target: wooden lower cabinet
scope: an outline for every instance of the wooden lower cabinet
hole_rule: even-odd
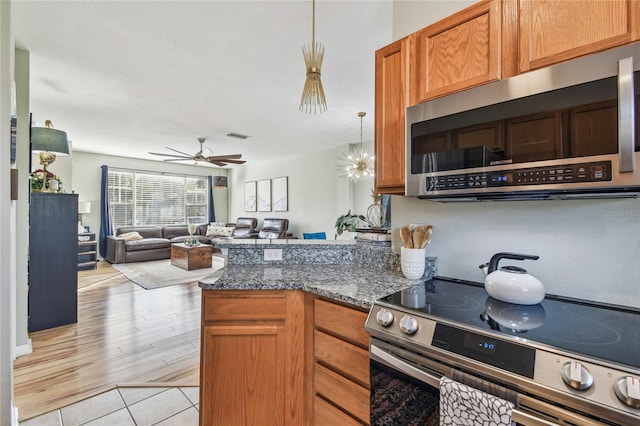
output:
[[[202,301],[201,352],[200,371],[200,426],[232,425],[236,426],[369,425],[370,391],[368,337],[364,327],[368,312],[323,299],[311,294],[295,290],[260,291],[256,290],[204,290]]]
[[[201,332],[200,426],[226,425],[288,425],[295,426],[307,424],[305,409],[304,322],[304,294],[300,291],[203,291],[203,318]]]
[[[368,343],[368,335],[364,329],[367,313],[362,311],[318,298],[314,302],[314,369],[313,373],[314,383],[314,425],[368,425],[370,421],[370,381]]]

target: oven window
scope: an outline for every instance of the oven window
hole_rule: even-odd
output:
[[[370,370],[371,380],[371,426],[417,425],[434,426],[439,426],[439,391],[424,383],[418,381],[378,362],[371,360]]]

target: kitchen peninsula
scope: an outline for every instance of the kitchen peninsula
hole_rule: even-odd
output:
[[[232,243],[223,246],[229,257],[229,266],[200,281],[203,290],[201,339],[200,422],[207,425],[244,424],[299,425],[304,424],[360,424],[369,422],[369,376],[368,335],[364,329],[367,313],[374,300],[413,285],[417,281],[405,279],[397,269],[397,257],[386,248],[361,246],[352,241],[306,243],[274,240],[270,244]],[[435,274],[435,259],[428,259],[427,274]]]

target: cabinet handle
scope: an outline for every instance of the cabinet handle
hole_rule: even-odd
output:
[[[618,136],[619,172],[633,172],[634,168],[635,125],[634,75],[633,68],[633,57],[628,57],[618,61]]]

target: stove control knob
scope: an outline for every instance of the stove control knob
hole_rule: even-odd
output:
[[[640,408],[640,378],[633,376],[626,376],[617,381],[614,385],[614,391],[619,400],[626,405],[633,408]]]
[[[392,312],[384,308],[379,310],[376,316],[376,320],[378,324],[384,327],[388,327],[392,324],[394,320],[394,316]]]
[[[561,376],[566,385],[576,390],[582,391],[590,388],[593,384],[593,376],[589,371],[582,363],[575,361],[563,363],[561,370]]]
[[[406,315],[401,318],[400,323],[400,327],[401,331],[405,333],[405,334],[412,335],[416,333],[418,329],[418,321],[414,318]]]

